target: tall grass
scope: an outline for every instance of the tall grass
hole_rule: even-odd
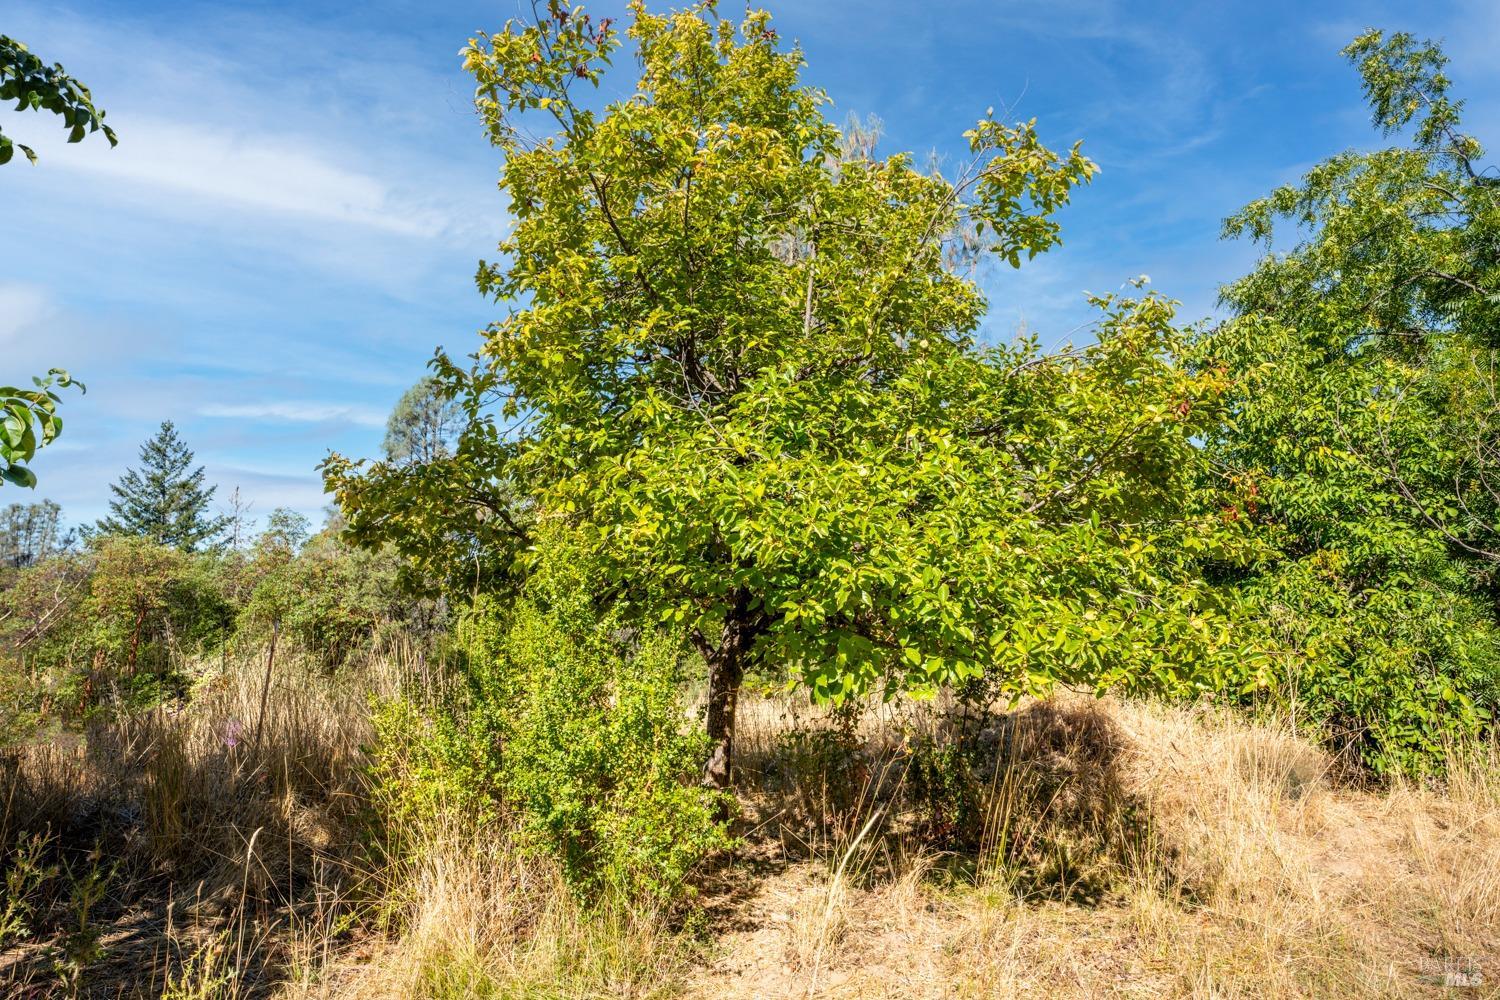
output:
[[[379,659],[358,673],[334,678],[293,659],[277,663],[267,687],[263,660],[226,664],[205,675],[188,703],[94,718],[80,738],[13,747],[0,756],[0,846],[8,867],[19,844],[40,838],[53,865],[78,870],[91,857],[108,859],[109,883],[91,918],[105,929],[133,920],[137,930],[107,944],[95,977],[130,988],[126,995],[193,994],[192,982],[224,981],[216,995],[236,995],[276,976],[280,934],[321,885],[347,880],[358,843],[363,804],[362,745],[369,739],[367,693],[398,682],[403,663]],[[70,891],[65,879],[52,877],[31,886],[37,925],[44,930],[64,917]],[[55,972],[56,950],[38,946],[18,949],[0,975],[37,981]]]
[[[691,996],[986,997],[1011,994],[1304,997],[1426,996],[1446,983],[1494,990],[1500,963],[1500,761],[1491,746],[1456,751],[1445,782],[1360,789],[1335,781],[1331,759],[1278,720],[1254,720],[1213,709],[1066,696],[1010,715],[1014,738],[995,771],[974,778],[986,798],[984,848],[974,864],[915,842],[878,879],[850,880],[841,865],[795,865],[769,882],[756,901],[773,912],[768,924],[729,935],[736,975],[701,976]],[[900,746],[887,718],[875,720],[865,748]],[[1069,871],[1091,871],[1095,892],[1072,892]],[[1057,851],[1071,852],[1067,866],[1056,863]]]
[[[381,896],[394,905],[388,916],[392,933],[378,939],[357,961],[327,952],[325,942],[312,934],[307,974],[284,984],[283,996],[301,998],[413,998],[445,1000],[473,997],[664,997],[678,977],[687,951],[656,914],[609,900],[587,907],[567,888],[556,868],[520,851],[502,835],[468,829],[426,830],[407,833],[424,841],[406,860],[379,872]]]
[[[1010,994],[1185,996],[1422,996],[1456,973],[1461,984],[1500,978],[1500,756],[1492,746],[1455,748],[1445,781],[1360,789],[1340,783],[1327,756],[1283,724],[1215,710],[1069,696],[975,715],[948,703],[898,703],[826,715],[792,698],[747,699],[741,721],[743,846],[702,885],[704,908],[689,920],[612,897],[583,903],[549,862],[521,850],[503,821],[479,829],[454,817],[393,830],[366,781],[371,695],[419,688],[437,699],[444,673],[406,646],[336,676],[292,659],[275,665],[268,690],[260,657],[207,673],[187,703],[93,723],[83,739],[27,745],[0,757],[0,830],[7,895],[0,916],[40,929],[36,938],[5,941],[0,994],[306,998],[613,997],[974,997]]]

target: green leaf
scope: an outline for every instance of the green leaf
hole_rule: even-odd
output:
[[[0,478],[17,486],[29,488],[35,488],[37,481],[36,476],[25,466],[12,464],[0,471]]]

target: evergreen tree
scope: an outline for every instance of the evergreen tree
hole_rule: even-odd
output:
[[[452,455],[463,424],[464,414],[459,401],[445,394],[442,384],[434,376],[428,375],[422,378],[401,397],[389,417],[383,447],[387,461],[399,465],[429,464]]]
[[[178,435],[172,422],[164,421],[155,437],[143,444],[140,451],[141,468],[128,470],[118,483],[110,487],[115,499],[110,504],[111,516],[98,522],[97,530],[103,534],[138,535],[188,552],[216,541],[226,529],[229,519],[221,516],[208,516],[206,512],[214,493],[214,487],[203,487],[204,471],[202,466],[192,469],[194,454]]]

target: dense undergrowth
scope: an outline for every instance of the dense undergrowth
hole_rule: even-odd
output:
[[[656,795],[688,795],[681,781],[654,788],[634,757],[625,773],[584,766],[613,735],[550,744],[551,788],[538,792],[539,771],[476,771],[477,748],[435,724],[431,706],[461,698],[458,672],[404,646],[364,659],[331,677],[310,657],[278,662],[266,689],[263,659],[182,665],[200,677],[193,700],[94,720],[85,740],[12,746],[0,772],[6,868],[2,978],[15,995],[225,997],[990,996],[997,984],[1083,994],[1115,981],[1147,995],[1423,995],[1435,970],[1494,971],[1488,944],[1500,930],[1500,773],[1493,749],[1455,746],[1446,781],[1363,790],[1341,782],[1335,762],[1276,722],[1256,723],[1222,710],[1064,696],[1007,709],[957,701],[874,703],[830,713],[783,694],[753,695],[744,707],[741,805],[723,834],[704,821],[669,846],[638,822],[660,822]],[[545,705],[532,741],[596,714],[587,701]],[[661,736],[691,734],[680,704],[643,724]],[[572,837],[588,837],[594,855],[580,869]],[[661,762],[694,745],[665,741]]]
[[[40,642],[19,643],[27,730],[0,752],[0,847],[5,879],[0,976],[15,995],[356,997],[810,995],[942,996],[986,993],[987,974],[1026,984],[1037,963],[1083,977],[1104,975],[1093,942],[1101,934],[1127,962],[1116,971],[1165,996],[1229,982],[1259,996],[1421,992],[1426,968],[1488,968],[1484,943],[1496,930],[1497,781],[1492,749],[1453,743],[1443,778],[1359,791],[1370,779],[1269,722],[1255,724],[1204,703],[1194,708],[1065,696],[1013,705],[978,683],[927,700],[855,701],[821,709],[769,677],[751,677],[740,712],[738,796],[700,786],[705,755],[697,652],[623,625],[580,596],[575,565],[537,574],[516,602],[477,601],[437,631],[434,606],[408,601],[377,577],[348,592],[344,580],[371,565],[327,535],[301,545],[270,535],[245,554],[157,555],[175,575],[145,576],[149,547],[114,541],[59,564],[82,577]],[[101,619],[121,580],[161,579],[168,598]],[[929,977],[916,986],[894,974],[876,942],[893,937]],[[343,627],[336,658],[314,645],[334,624]],[[1385,981],[1380,947],[1404,949]],[[52,649],[88,651],[43,669]],[[1249,970],[1269,961],[1285,971],[1260,981]],[[44,563],[17,584],[59,572]],[[256,613],[276,599],[280,623]],[[1057,939],[1037,956],[1033,934]]]
[[[1,979],[16,996],[540,997],[753,995],[986,995],[988,979],[1036,986],[1035,968],[1064,969],[1081,983],[1122,975],[1156,995],[1189,995],[1227,983],[1253,995],[1420,994],[1431,968],[1483,969],[1497,927],[1495,751],[1473,741],[1449,744],[1441,778],[1382,780],[1295,737],[1272,715],[1257,723],[1207,699],[1183,707],[1069,695],[1014,704],[980,681],[926,699],[856,700],[819,708],[773,675],[751,674],[739,714],[737,796],[705,788],[700,654],[657,632],[630,627],[585,598],[577,562],[538,571],[514,601],[479,599],[459,609],[409,596],[374,554],[347,549],[331,531],[307,541],[277,526],[247,551],[186,555],[122,538],[13,574],[11,585],[51,595],[40,615],[9,619],[11,734],[0,755]],[[899,946],[926,978],[913,985],[882,950]],[[1101,966],[1097,939],[1109,940],[1119,967]],[[1274,961],[1283,972],[1260,980],[1250,970]]]

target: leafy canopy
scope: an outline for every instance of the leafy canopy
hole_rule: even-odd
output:
[[[1237,316],[1200,345],[1205,364],[1225,367],[1233,377],[1227,420],[1208,440],[1212,457],[1225,472],[1225,513],[1246,520],[1265,549],[1254,569],[1229,579],[1250,605],[1244,621],[1264,628],[1283,655],[1276,681],[1292,689],[1310,720],[1344,730],[1354,750],[1379,767],[1402,767],[1440,752],[1443,740],[1493,717],[1500,662],[1492,613],[1496,563],[1500,560],[1500,407],[1495,376],[1500,315],[1500,187],[1480,165],[1481,145],[1460,130],[1462,103],[1450,98],[1442,52],[1407,35],[1369,32],[1344,51],[1358,68],[1377,128],[1404,141],[1382,150],[1338,154],[1227,220],[1225,232],[1267,244],[1290,229],[1298,234],[1285,252],[1269,255],[1222,294]]]
[[[744,656],[788,667],[821,698],[841,699],[881,682],[888,690],[961,682],[988,670],[1011,691],[1066,680],[1149,687],[1190,687],[1226,641],[1189,568],[1219,529],[1185,507],[1197,454],[1191,440],[1210,425],[1221,377],[1174,363],[1182,339],[1164,299],[1101,300],[1097,343],[1044,357],[1033,340],[986,348],[975,339],[986,303],[958,262],[978,244],[1014,266],[1059,242],[1054,212],[1097,169],[1076,147],[1061,156],[1042,145],[1032,121],[1009,126],[988,114],[966,133],[972,158],[951,176],[916,168],[910,155],[865,156],[824,118],[825,94],[801,83],[802,53],[784,48],[763,11],[733,24],[708,3],[660,16],[635,3],[627,32],[640,72],[632,94],[601,107],[587,100],[623,42],[613,24],[558,1],[464,50],[516,222],[497,262],[480,266],[479,287],[510,308],[488,331],[474,383],[504,398],[486,433],[505,446],[471,454],[498,464],[467,471],[516,483],[531,524],[503,536],[522,566],[563,535],[597,566],[596,592],[642,622],[669,622],[694,640],[714,671]],[[354,529],[399,538],[413,498],[439,492],[381,493],[391,473],[332,460],[328,476]]]
[[[44,110],[60,115],[69,129],[69,142],[80,142],[88,132],[102,131],[112,147],[118,143],[114,131],[103,123],[104,112],[94,107],[89,90],[70,76],[57,63],[49,67],[17,40],[0,34],[0,102],[15,100],[17,111]],[[37,449],[53,441],[62,430],[62,421],[55,411],[61,400],[51,388],[84,387],[61,369],[52,369],[45,378],[33,378],[34,389],[0,386],[0,409],[5,415],[0,427],[0,480],[34,488],[37,479],[28,466]],[[17,147],[35,164],[36,157],[32,149],[16,143],[0,129],[0,165],[10,162]]]
[[[76,386],[84,392],[83,384],[73,379],[65,370],[53,368],[45,378],[34,377],[32,389],[0,385],[0,481],[30,488],[36,487],[37,478],[28,466],[39,449],[52,442],[62,433],[63,421],[56,411],[62,400],[54,389]]]
[[[439,353],[423,397],[458,426],[450,448],[409,451],[387,447],[387,458],[370,465],[332,453],[321,466],[327,489],[336,495],[350,540],[371,550],[388,546],[403,559],[406,584],[420,588],[438,586],[454,594],[513,593],[516,552],[529,543],[529,501],[520,495],[510,470],[517,444],[508,438],[494,411],[504,392],[492,371],[461,369]]]

